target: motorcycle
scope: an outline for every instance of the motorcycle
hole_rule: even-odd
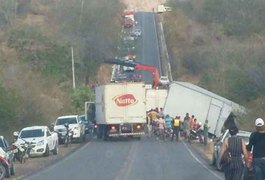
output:
[[[26,161],[30,156],[30,152],[32,148],[32,146],[30,142],[26,141],[23,139],[21,139],[25,142],[22,144],[16,143],[16,142],[12,144],[14,148],[14,161],[17,160],[21,163],[25,163]]]
[[[69,128],[69,124],[67,123],[65,124],[64,125],[66,129],[66,133],[64,139],[65,148],[66,147],[68,147],[68,144],[72,142],[73,135],[73,131],[70,129]]]
[[[173,130],[170,128],[165,128],[164,132],[165,136],[164,134],[165,138],[166,139],[171,139],[172,138]]]
[[[190,133],[188,138],[188,142],[194,141],[194,140],[198,141],[203,144],[203,140],[202,131],[201,129],[196,130],[192,129],[191,131],[190,129]]]

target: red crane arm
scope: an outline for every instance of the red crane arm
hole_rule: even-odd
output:
[[[152,87],[155,88],[158,86],[159,82],[159,73],[156,67],[154,66],[143,64],[138,63],[134,62],[130,62],[122,61],[118,59],[108,59],[103,62],[111,64],[116,64],[124,66],[133,67],[136,69],[141,70],[145,70],[151,72],[153,76],[153,83]]]
[[[134,68],[137,69],[141,70],[145,70],[151,72],[153,76],[153,88],[156,88],[158,86],[159,82],[159,73],[156,67],[148,65],[142,64],[136,64]]]

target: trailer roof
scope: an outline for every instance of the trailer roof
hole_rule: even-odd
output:
[[[195,91],[204,95],[209,96],[211,97],[219,100],[234,107],[236,109],[241,111],[242,110],[244,111],[245,108],[242,106],[232,101],[225,98],[214,93],[207,90],[196,85],[192,84],[188,82],[177,81],[173,81],[170,86],[170,88],[175,85],[179,85],[189,89]]]

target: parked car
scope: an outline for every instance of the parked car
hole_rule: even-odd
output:
[[[92,132],[93,125],[92,122],[88,121],[85,119],[85,115],[80,115],[79,118],[80,116],[80,120],[85,126],[85,134],[88,134]]]
[[[231,137],[230,136],[228,128],[222,135],[223,136],[221,136],[215,140],[214,149],[212,159],[212,165],[214,165],[218,170],[222,170],[222,168],[219,163],[218,160],[220,159],[219,155],[220,157],[221,148],[224,141],[227,137]],[[247,146],[248,142],[249,144],[249,140],[251,133],[252,132],[246,131],[238,130],[240,131],[237,133],[237,137],[238,136],[244,140]]]
[[[59,139],[59,143],[63,143],[66,133],[66,129],[65,124],[68,123],[69,125],[69,130],[72,131],[73,131],[73,140],[76,140],[81,142],[83,140],[84,142],[85,138],[85,124],[80,121],[80,119],[79,115],[69,115],[65,116],[61,116],[57,118],[54,124],[54,132],[55,130],[58,134]]]
[[[132,72],[136,69],[134,67],[128,66],[123,66],[123,71],[126,72]],[[125,61],[125,62],[133,64],[134,62],[134,60],[130,59],[128,60]]]
[[[134,41],[136,38],[133,36],[127,36],[122,39],[125,41]]]
[[[140,37],[142,33],[140,29],[133,29],[131,32],[132,37],[133,36]]]
[[[50,152],[54,152],[53,153],[55,156],[58,152],[58,136],[56,132],[51,132],[48,126],[30,126],[32,127],[27,127],[23,128],[20,132],[14,132],[14,135],[17,134],[17,139],[15,143],[16,144],[18,144],[23,147],[27,144],[30,144],[30,148],[29,155],[32,156],[49,156]]]
[[[159,82],[160,80],[160,84],[163,86],[166,86],[170,84],[170,82],[167,76],[161,76]]]
[[[15,174],[15,170],[13,161],[14,155],[14,150],[10,147],[8,142],[5,138],[4,136],[0,136],[0,179],[2,179],[6,177],[10,177],[10,176]]]

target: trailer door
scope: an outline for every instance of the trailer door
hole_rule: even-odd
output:
[[[213,134],[216,134],[216,130],[218,123],[222,108],[222,104],[216,103],[214,102],[217,102],[212,100],[212,101],[210,105],[208,113],[207,118],[209,122],[209,126],[210,126],[209,132]]]

